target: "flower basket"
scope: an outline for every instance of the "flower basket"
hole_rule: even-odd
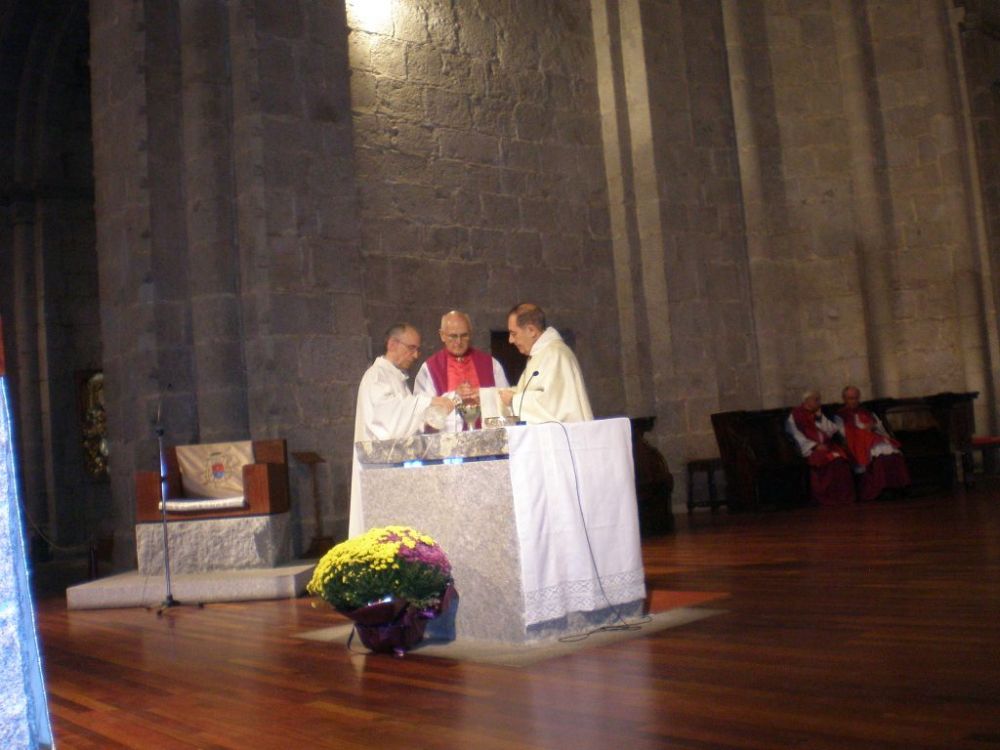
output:
[[[453,593],[450,563],[438,544],[431,537],[404,526],[391,526],[371,530],[334,547],[320,560],[307,587],[308,592],[319,596],[340,612],[355,622],[355,629],[364,645],[375,652],[403,654],[422,640],[427,620],[432,619],[448,609]]]

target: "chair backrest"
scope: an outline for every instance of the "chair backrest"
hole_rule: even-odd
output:
[[[253,445],[251,441],[241,441],[223,443],[176,446],[176,454],[185,497],[223,498],[243,495],[243,466],[254,463]]]

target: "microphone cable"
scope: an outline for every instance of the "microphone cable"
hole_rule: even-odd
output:
[[[562,636],[556,639],[560,642],[571,643],[584,640],[597,633],[606,632],[637,631],[641,630],[643,625],[652,622],[652,617],[648,614],[643,616],[636,621],[630,622],[623,617],[619,608],[612,603],[604,587],[590,535],[588,530],[580,492],[579,478],[571,441],[568,431],[564,423],[557,421],[550,421],[539,424],[551,424],[558,425],[563,433],[570,459],[574,483],[574,489],[590,560],[601,594],[608,608],[617,620],[617,624],[608,624],[580,633]]]

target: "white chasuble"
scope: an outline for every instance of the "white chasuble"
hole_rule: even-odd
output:
[[[431,397],[426,395],[413,395],[407,385],[408,376],[383,356],[379,356],[365,373],[360,384],[357,397],[354,442],[391,439],[410,436],[420,432],[423,426],[426,412],[431,403]],[[349,525],[349,536],[353,537],[367,530],[364,520],[362,496],[360,486],[360,468],[355,450],[352,462],[352,483]]]
[[[594,419],[578,362],[573,352],[565,343],[556,329],[548,327],[533,345],[528,361],[516,387],[511,407],[520,420],[533,424],[553,421],[560,422],[588,421]]]

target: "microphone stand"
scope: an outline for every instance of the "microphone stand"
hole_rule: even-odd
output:
[[[164,444],[164,428],[158,416],[155,431],[157,436],[159,456],[161,487],[161,499],[160,503],[163,547],[163,557],[165,580],[165,597],[157,611],[157,617],[162,616],[164,611],[173,607],[180,606],[180,602],[175,599],[172,594],[171,575],[170,570],[168,532],[167,509],[168,484]]]
[[[534,370],[529,377],[525,384],[525,386],[520,399],[516,416],[516,423],[519,425],[524,425],[525,423],[521,418],[521,411],[523,407],[523,401],[528,389],[528,387],[534,378],[539,375],[539,370]]]
[[[168,476],[164,443],[164,430],[158,409],[154,430],[157,437],[159,456],[161,487],[161,500],[160,504],[163,547],[163,556],[165,583],[165,597],[156,611],[157,617],[161,617],[165,611],[174,607],[182,606],[182,602],[175,599],[172,594],[172,587],[170,566],[167,516]],[[198,602],[196,606],[200,609],[204,607],[204,602]]]

